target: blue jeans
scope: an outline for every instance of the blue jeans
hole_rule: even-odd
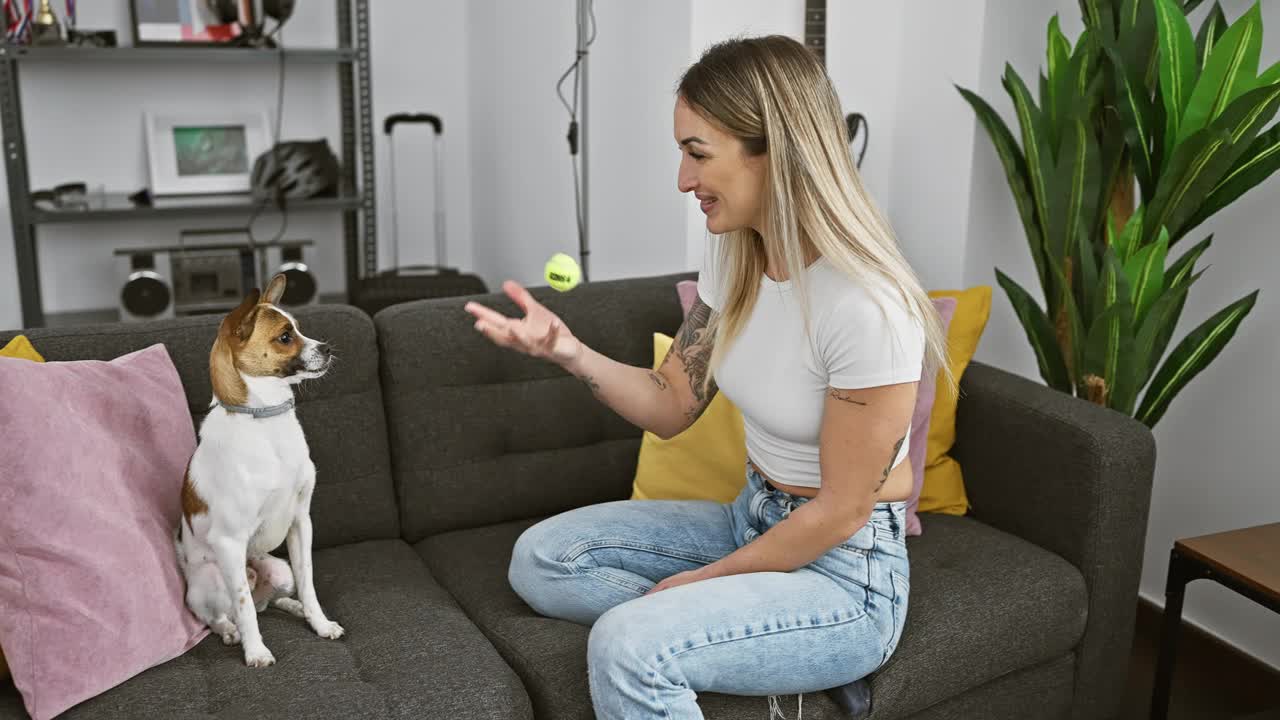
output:
[[[713,562],[759,537],[807,499],[768,487],[760,475],[748,467],[746,485],[734,502],[647,500],[626,500],[581,507],[547,519],[525,530],[515,545],[508,578],[514,590],[538,613],[592,626],[588,646],[588,670],[591,698],[598,718],[622,720],[703,718],[695,699],[699,691],[764,696],[813,692],[848,684],[880,668],[897,646],[906,617],[910,568],[905,541],[905,502],[879,503],[867,525],[808,565],[789,572],[757,572],[707,579],[645,596],[646,591],[669,576]]]

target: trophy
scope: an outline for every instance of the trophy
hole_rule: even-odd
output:
[[[48,0],[41,0],[40,5],[31,26],[31,45],[36,46],[54,46],[63,45],[62,28],[51,8]]]

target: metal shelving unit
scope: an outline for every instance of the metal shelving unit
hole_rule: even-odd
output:
[[[37,257],[37,228],[42,224],[102,222],[180,217],[214,216],[249,217],[257,204],[250,196],[196,196],[176,198],[155,198],[151,206],[134,205],[123,192],[90,198],[88,210],[49,210],[32,205],[27,150],[23,128],[19,70],[23,64],[44,62],[125,63],[248,63],[285,62],[336,65],[340,92],[342,179],[338,196],[289,201],[288,211],[337,211],[343,215],[346,289],[349,296],[363,274],[370,275],[376,271],[376,220],[368,0],[337,0],[338,47],[333,49],[267,49],[196,47],[43,48],[0,44],[0,116],[23,324],[25,328],[45,326]]]

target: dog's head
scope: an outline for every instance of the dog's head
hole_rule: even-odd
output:
[[[222,319],[211,356],[211,372],[215,394],[226,403],[241,404],[246,400],[247,389],[241,376],[276,380],[290,385],[325,375],[332,362],[332,355],[328,344],[304,336],[294,316],[277,306],[286,286],[286,278],[282,273],[273,277],[264,295],[254,288],[240,305]]]

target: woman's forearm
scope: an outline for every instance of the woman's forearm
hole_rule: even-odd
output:
[[[799,506],[784,519],[754,540],[726,556],[702,568],[707,578],[753,572],[788,572],[807,565],[854,534],[866,521],[854,528],[848,514],[829,512],[816,499]]]
[[[565,364],[564,368],[585,383],[600,400],[631,423],[664,439],[679,432],[681,415],[678,406],[678,399],[668,380],[660,373],[618,362],[591,349],[584,344],[578,357]]]

